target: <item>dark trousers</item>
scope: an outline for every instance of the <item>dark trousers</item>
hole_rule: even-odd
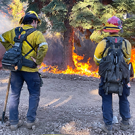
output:
[[[103,119],[105,124],[108,125],[112,125],[113,117],[112,102],[112,94],[110,93],[107,95],[106,96],[103,88],[104,82],[103,83],[103,79],[101,76],[101,83],[99,85],[99,94],[102,98],[102,105]],[[122,96],[117,95],[119,96],[119,112],[123,120],[127,120],[131,118],[130,113],[130,105],[127,98],[130,94],[130,89],[127,85],[126,83],[125,85],[124,81],[122,82],[124,83],[123,88],[123,91]]]
[[[38,72],[32,72],[16,71],[12,71],[11,74],[11,91],[9,105],[9,116],[10,124],[13,125],[17,124],[19,120],[18,115],[19,114],[18,110],[20,95],[21,91],[24,81],[26,82],[29,93],[29,105],[27,115],[27,121],[30,122],[34,122],[36,117],[36,113],[39,101],[40,91],[40,78]]]

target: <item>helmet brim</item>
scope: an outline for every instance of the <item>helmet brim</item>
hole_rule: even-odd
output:
[[[104,26],[103,31],[108,32],[113,32],[111,33],[115,32],[115,33],[120,31],[122,27],[122,24],[120,27],[107,22],[105,25],[105,28]]]
[[[28,18],[37,19],[38,23],[41,23],[41,20],[35,16],[34,17],[31,15],[26,15],[20,19],[19,24],[24,24],[22,23],[28,19]]]
[[[22,24],[24,17],[22,17],[19,22],[19,24]]]

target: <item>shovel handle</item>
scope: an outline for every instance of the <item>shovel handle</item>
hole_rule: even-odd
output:
[[[5,115],[6,109],[8,98],[10,86],[11,76],[11,71],[10,73],[8,83],[6,95],[4,106],[3,110],[2,119],[2,124],[4,120],[5,119]]]
[[[7,110],[6,109],[6,107],[8,99],[9,91],[10,87],[11,75],[11,71],[10,74],[8,84],[6,95],[4,106],[3,111]]]

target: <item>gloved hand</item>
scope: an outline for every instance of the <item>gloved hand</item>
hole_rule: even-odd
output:
[[[36,63],[36,59],[31,56],[32,60]],[[41,65],[37,65],[37,68],[41,67],[39,66]]]

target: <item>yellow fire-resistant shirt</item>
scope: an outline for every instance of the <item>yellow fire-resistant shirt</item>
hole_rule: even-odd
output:
[[[29,53],[25,58],[31,60],[32,62],[32,60],[31,56],[32,57],[36,59],[36,64],[39,65],[42,63],[44,58],[46,54],[48,49],[48,45],[42,33],[41,32],[36,30],[37,31],[35,31],[29,35],[27,37],[27,41],[33,46],[34,50]],[[6,50],[11,49],[15,42],[14,41],[14,37],[16,36],[15,33],[15,28],[11,30],[6,32],[1,35],[0,36],[0,42],[2,43]],[[29,44],[25,41],[23,41],[22,50],[22,54],[23,56],[29,52],[32,49]],[[38,70],[38,68],[33,68],[22,66],[21,71],[32,72],[37,72]],[[32,28],[34,27],[30,25],[24,25],[22,28],[25,30]],[[25,34],[25,31],[24,31],[20,34]]]
[[[100,42],[99,43],[96,48],[95,51],[94,56],[94,60],[97,66],[98,64],[99,66],[99,62],[100,62],[102,58],[103,57],[107,56],[108,50],[109,49],[106,50],[103,56],[102,56],[103,52],[106,47],[106,40],[104,39]],[[125,40],[127,44],[127,48],[126,49],[125,43],[123,40],[122,47],[122,48],[124,55],[125,62],[128,63],[130,61],[131,57],[131,45],[129,41],[125,39]],[[109,35],[113,37],[115,36],[119,36],[116,34],[112,34],[114,35]]]

